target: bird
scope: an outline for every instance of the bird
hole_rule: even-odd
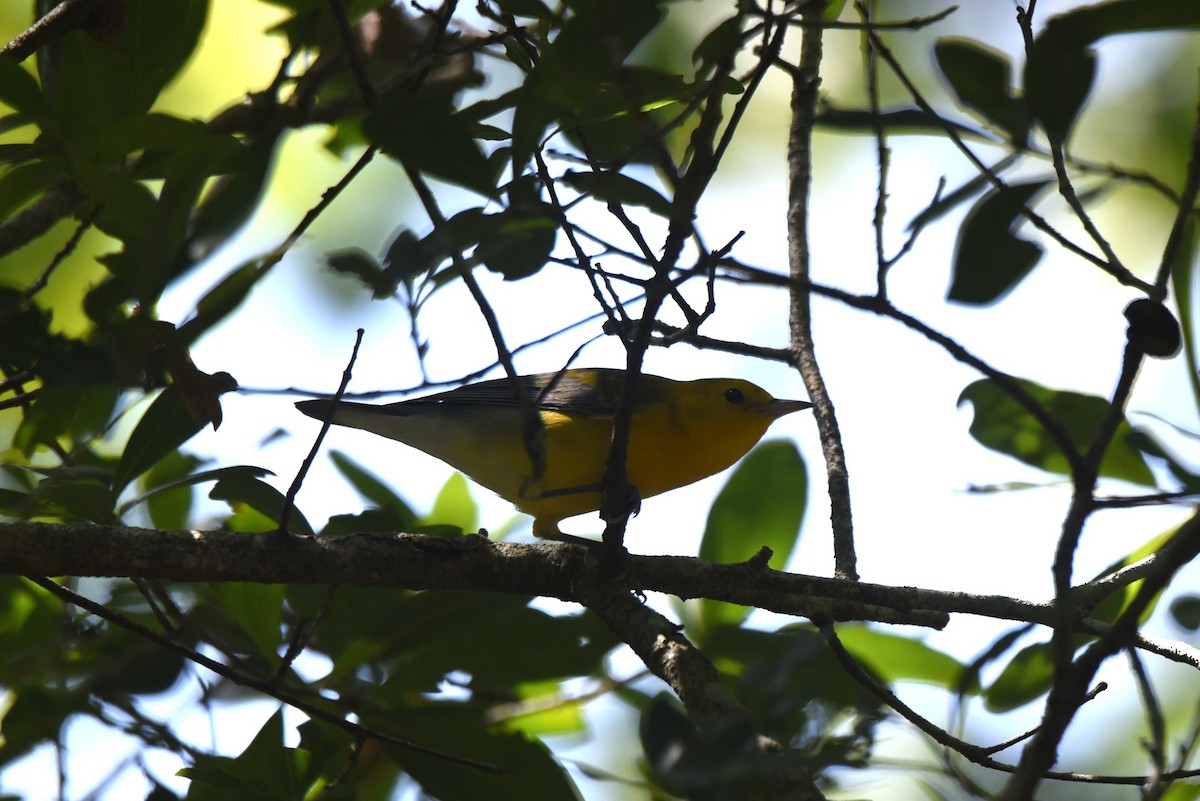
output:
[[[623,369],[577,368],[481,381],[436,394],[381,405],[329,399],[310,399],[295,404],[306,416],[374,433],[420,450],[444,462],[534,517],[533,535],[549,540],[578,541],[558,529],[562,519],[599,510],[603,499],[602,479],[613,437],[614,419],[626,380]],[[639,501],[692,483],[726,469],[747,453],[779,417],[812,407],[807,401],[777,399],[755,384],[735,378],[711,378],[683,381],[642,373],[636,382],[626,464],[627,479]],[[518,387],[537,414],[542,432],[527,440]],[[530,456],[540,450],[541,461]],[[540,474],[533,466],[542,461]]]

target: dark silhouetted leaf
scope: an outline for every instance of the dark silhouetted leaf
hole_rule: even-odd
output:
[[[1104,36],[1141,31],[1200,29],[1200,4],[1175,0],[1114,0],[1082,7],[1049,18],[1029,49],[1024,74],[1025,95],[1031,109],[1049,133],[1065,141],[1090,91],[1095,72],[1095,55],[1089,48]]]
[[[1012,185],[985,195],[969,212],[957,239],[951,286],[947,296],[949,300],[975,305],[982,305],[995,302],[1009,292],[1033,269],[1043,252],[1038,244],[1016,237],[1014,229],[1022,218],[1021,213],[1033,196],[1049,184],[1046,180]]]
[[[62,169],[60,165],[46,161],[33,161],[6,170],[0,178],[0,219],[7,219],[16,211],[46,189],[52,181],[61,177]]]
[[[46,123],[46,102],[37,80],[12,58],[5,58],[0,65],[0,102],[21,113],[24,119],[29,122]]]
[[[514,164],[523,165],[528,161],[547,127],[557,121],[572,122],[575,112],[618,74],[626,57],[660,20],[663,12],[658,3],[641,0],[611,0],[606,2],[580,4],[550,45],[544,49],[537,65],[524,83],[513,121],[512,142]]]
[[[505,280],[517,280],[534,274],[544,267],[556,242],[558,227],[547,205],[545,214],[539,215],[510,210],[486,216],[490,234],[481,238],[474,254],[487,268],[504,276]]]
[[[1028,116],[1021,101],[1011,95],[1011,65],[1005,55],[973,41],[954,39],[940,39],[935,46],[934,52],[939,67],[962,103],[978,112],[986,119],[1008,135],[1009,139],[1019,147],[1025,144],[1028,134]]]
[[[598,200],[625,205],[641,206],[662,217],[669,217],[671,212],[671,203],[653,188],[624,174],[613,172],[604,173],[567,171],[561,179],[580,191],[591,195]]]
[[[740,14],[729,17],[712,29],[693,50],[692,62],[700,67],[699,74],[705,74],[718,67],[728,59],[740,48],[744,18]]]
[[[326,263],[333,271],[353,276],[372,291],[373,297],[377,299],[388,297],[395,292],[396,284],[384,275],[384,270],[373,256],[358,248],[352,248],[326,253]]]
[[[27,512],[31,516],[55,516],[67,522],[89,522],[103,524],[116,523],[116,494],[105,481],[59,470],[38,485],[31,500],[32,508]]]
[[[480,710],[459,704],[424,701],[420,706],[391,707],[363,715],[363,724],[394,736],[448,753],[503,768],[500,773],[468,768],[435,756],[388,744],[383,747],[420,785],[426,794],[441,801],[530,801],[530,788],[536,788],[538,801],[580,801],[581,797],[573,783],[545,745],[522,734],[499,732],[484,723]]]
[[[1189,594],[1174,598],[1169,607],[1170,613],[1176,624],[1190,632],[1194,632],[1200,628],[1200,596]]]
[[[364,122],[364,131],[372,141],[408,167],[488,196],[496,195],[495,177],[481,149],[471,134],[471,121],[455,115],[449,102],[411,94],[398,93],[385,97]]]
[[[911,232],[931,223],[991,186],[990,178],[985,175],[977,175],[940,197],[919,213],[906,225],[905,230]],[[1019,157],[1015,154],[1009,154],[990,167],[992,173],[1000,175],[1017,161]]]
[[[114,486],[119,491],[192,437],[205,425],[205,421],[198,420],[190,413],[175,387],[171,386],[163,390],[146,411],[131,434],[119,462]]]
[[[892,134],[943,135],[949,129],[961,135],[982,139],[986,141],[995,141],[996,137],[983,130],[955,121],[929,114],[920,108],[900,109],[877,114],[865,109],[845,109],[828,106],[815,118],[817,125],[870,135],[878,126]]]
[[[231,792],[242,798],[266,801],[266,799],[304,799],[309,788],[302,786],[301,778],[305,772],[306,754],[299,750],[285,747],[282,711],[277,711],[262,727],[253,740],[237,758],[231,758],[197,754],[192,766],[179,773],[191,780],[197,792],[189,791],[188,798],[196,797],[203,801],[215,801],[228,798]]]

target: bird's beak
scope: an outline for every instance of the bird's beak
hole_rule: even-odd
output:
[[[806,409],[811,408],[812,404],[806,401],[775,399],[768,403],[754,407],[754,410],[770,420],[774,420],[788,414]]]

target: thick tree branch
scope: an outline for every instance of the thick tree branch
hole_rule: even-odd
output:
[[[403,587],[409,589],[468,589],[542,596],[584,603],[579,586],[593,570],[587,547],[553,544],[496,543],[478,535],[449,538],[415,534],[362,534],[327,540],[270,534],[149,530],[118,525],[0,522],[0,574],[33,575],[115,576],[182,581],[235,581],[296,584],[313,583]],[[952,612],[1050,626],[1062,620],[1053,603],[851,581],[771,570],[756,558],[741,564],[715,564],[687,556],[632,556],[631,566],[640,589],[686,598],[703,597],[818,620],[871,620],[941,628]],[[1182,643],[1151,642],[1138,637],[1135,646],[1200,670],[1200,654]],[[1107,634],[1109,626],[1083,617],[1076,625],[1080,632]]]
[[[746,710],[723,683],[714,664],[682,634],[678,626],[637,600],[632,593],[617,583],[605,578],[600,563],[601,554],[595,554],[594,564],[582,574],[575,585],[585,606],[601,617],[613,632],[631,647],[648,668],[671,687],[699,726],[727,731],[731,724],[740,725],[747,732],[753,731],[753,725]],[[747,778],[742,788],[748,797],[785,801],[812,801],[825,798],[805,772],[787,768],[783,761],[778,765]],[[766,738],[758,738],[752,747],[761,754],[785,754],[786,748]]]

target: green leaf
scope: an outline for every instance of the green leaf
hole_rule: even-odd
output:
[[[336,537],[365,532],[380,532],[389,533],[414,531],[415,526],[411,512],[406,514],[394,508],[383,509],[372,508],[356,514],[333,515],[322,530],[320,536],[325,537]]]
[[[1033,196],[1051,183],[1046,180],[1013,185],[986,194],[969,212],[957,239],[951,286],[948,293],[948,300],[975,305],[984,305],[997,301],[1015,287],[1036,265],[1042,254],[1042,248],[1037,244],[1017,237],[1013,231],[1022,219],[1022,212]]]
[[[209,494],[210,499],[227,501],[236,511],[242,506],[248,507],[276,525],[280,519],[286,500],[284,495],[274,487],[248,473],[239,473],[234,475],[225,475],[218,481]],[[291,511],[289,531],[293,533],[308,536],[313,536],[313,529],[298,508],[293,507]]]
[[[709,800],[741,798],[740,787],[753,777],[760,777],[765,767],[759,760],[756,734],[748,721],[735,718],[722,724],[700,728],[680,709],[676,700],[667,693],[659,693],[643,711],[639,727],[639,733],[650,771],[657,782],[675,797]]]
[[[69,435],[79,441],[101,433],[110,421],[120,389],[112,384],[87,384],[87,376],[78,376],[81,382],[62,381],[56,376],[46,376],[46,381],[34,402],[26,412],[14,437],[13,444],[27,455],[31,455],[37,446],[51,444],[60,436]]]
[[[345,730],[319,719],[310,719],[296,727],[300,737],[299,747],[309,755],[306,772],[303,778],[303,787],[313,787],[320,782],[328,794],[332,788],[327,786],[341,777],[354,753],[356,744],[354,738]]]
[[[659,4],[642,0],[609,0],[605,2],[580,3],[549,46],[543,49],[537,65],[524,82],[514,116],[512,134],[514,173],[520,174],[538,146],[546,128],[557,120],[568,122],[574,112],[594,96],[602,84],[613,80],[634,48],[660,21],[664,12]]]
[[[425,96],[398,92],[381,99],[379,106],[364,120],[363,129],[372,142],[410,168],[490,197],[496,194],[495,176],[478,144],[471,134],[471,122],[455,115],[449,102]]]
[[[195,784],[208,786],[212,790],[197,797],[206,801],[235,797],[252,801],[300,801],[306,797],[307,788],[302,786],[301,777],[306,771],[307,752],[284,747],[284,734],[282,711],[277,711],[263,726],[243,752],[237,758],[216,757],[205,754],[197,755],[193,767],[180,772]],[[194,793],[189,791],[188,798],[193,799]],[[237,793],[233,797],[226,793]]]
[[[381,693],[385,697],[407,697],[407,693],[432,691],[450,672],[461,672],[471,675],[471,687],[496,688],[567,677],[592,675],[601,669],[605,657],[619,642],[594,614],[555,616],[528,606],[529,598],[468,591],[427,591],[409,596],[395,606],[388,632],[390,641],[402,656]]]
[[[146,511],[154,527],[163,530],[180,530],[188,526],[194,493],[187,479],[203,461],[199,457],[173,450],[143,475],[144,494],[137,499],[136,503],[123,505],[121,509],[122,516],[137,503],[146,503]]]
[[[738,697],[752,715],[759,731],[780,741],[791,742],[805,731],[812,714],[821,714],[819,709],[824,708],[838,715],[850,710],[869,710],[878,706],[878,701],[842,668],[820,634],[807,625],[792,625],[773,633],[743,627],[721,626],[715,629],[705,644],[705,649],[724,675],[735,676]]]
[[[1028,115],[1022,102],[1011,95],[1011,66],[1006,55],[973,41],[958,39],[939,39],[934,49],[937,64],[962,104],[978,112],[986,119],[1008,135],[1009,140],[1022,147],[1028,138]]]
[[[257,207],[273,161],[278,136],[251,139],[242,146],[236,158],[232,158],[222,167],[229,172],[207,186],[203,199],[188,221],[186,242],[183,251],[193,263],[204,259],[226,241],[247,222]]]
[[[208,5],[207,0],[177,0],[167,3],[156,0],[125,0],[122,6],[123,16],[120,34],[112,41],[98,41],[81,30],[70,31],[58,42],[51,58],[39,60],[43,83],[52,106],[71,138],[87,149],[98,133],[116,121],[148,112],[163,89],[190,58],[204,27]]]
[[[562,177],[563,181],[582,192],[589,194],[598,200],[625,205],[641,206],[660,216],[669,218],[671,213],[671,203],[657,191],[643,183],[618,172],[584,172],[568,171]]]
[[[171,159],[153,214],[144,228],[146,235],[138,241],[136,254],[139,287],[146,287],[143,302],[149,303],[157,299],[178,273],[192,264],[191,258],[182,250],[189,222],[205,185],[212,176],[223,170],[239,152],[225,140],[216,139],[204,148],[185,151]]]
[[[454,473],[446,482],[436,496],[433,507],[426,519],[426,523],[454,526],[464,532],[475,532],[479,530],[479,512],[478,507],[471,495],[468,483],[462,474]]]
[[[1196,801],[1200,796],[1200,784],[1192,782],[1176,782],[1169,785],[1166,789],[1159,797],[1159,801]]]
[[[216,133],[200,123],[164,113],[157,112],[135,115],[117,122],[103,131],[90,143],[93,155],[102,160],[116,162],[131,154],[157,152],[171,154],[212,151],[227,159],[232,159],[242,153],[242,146],[234,137]]]
[[[1119,586],[1095,604],[1090,613],[1093,618],[1112,624],[1139,595],[1144,585],[1144,580],[1137,580]],[[1109,575],[1149,557],[1162,549],[1177,533],[1177,528],[1164,532],[1150,539],[1138,548],[1111,564],[1097,575],[1096,579]],[[1139,625],[1145,623],[1153,612],[1162,595],[1161,589],[1145,607],[1138,617]]]
[[[383,746],[391,757],[420,784],[425,794],[441,801],[529,801],[531,790],[535,788],[537,801],[581,801],[580,793],[544,743],[516,733],[498,732],[484,724],[480,711],[461,704],[424,702],[421,706],[394,707],[363,715],[364,724],[396,737],[444,752],[503,768],[500,773],[468,768],[437,757],[388,743]]]
[[[176,387],[172,385],[164,389],[144,413],[131,434],[120,459],[114,481],[114,487],[118,493],[133,480],[151,468],[168,454],[176,450],[203,428],[206,421],[198,420],[189,412]]]
[[[10,58],[5,58],[0,65],[0,102],[23,114],[29,121],[44,124],[46,119],[46,102],[37,80],[18,63]]]
[[[1189,218],[1174,263],[1169,265],[1172,294],[1178,308],[1183,338],[1183,347],[1193,402],[1200,405],[1200,356],[1196,337],[1197,325],[1195,279],[1195,266],[1197,259],[1197,251],[1200,246],[1200,228]]]
[[[959,395],[958,406],[969,400],[974,408],[974,418],[970,427],[970,434],[984,446],[1049,472],[1067,475],[1071,473],[1068,459],[1038,421],[997,383],[991,379],[982,379],[971,384]],[[1084,453],[1089,449],[1101,421],[1108,414],[1109,404],[1104,398],[1062,390],[1050,389],[1024,379],[1013,379],[1057,420],[1079,452]],[[1123,416],[1100,467],[1099,475],[1154,487],[1154,477],[1135,443],[1134,432]]]
[[[587,695],[576,698],[566,697],[558,681],[527,683],[516,688],[517,699],[511,710],[502,708],[504,712],[503,716],[493,714],[489,716],[502,731],[518,731],[541,738],[559,735],[584,734],[587,729],[587,721],[582,710],[590,699]]]
[[[89,193],[103,205],[95,224],[104,232],[134,248],[145,234],[146,221],[152,218],[156,212],[157,198],[145,184],[130,177],[110,170],[103,170],[82,162],[76,165],[75,171]],[[136,264],[127,253],[105,255],[101,260],[113,273],[131,286],[140,289],[137,284]]]
[[[228,618],[237,624],[257,649],[257,655],[269,662],[276,661],[281,642],[282,612],[285,587],[281,585],[255,584],[239,582],[231,582],[210,585],[211,590]]]
[[[765,546],[774,552],[768,565],[781,570],[786,564],[797,541],[807,502],[807,477],[805,465],[794,442],[777,440],[763,443],[746,456],[730,476],[710,509],[699,555],[705,561],[723,563],[744,562]],[[749,612],[747,608],[703,598],[700,602],[700,629],[706,633],[721,624],[738,625]]]
[[[38,160],[19,165],[7,170],[0,178],[0,219],[8,219],[15,212],[47,188],[51,182],[62,175],[62,166],[52,162]]]
[[[962,688],[966,668],[957,660],[914,639],[869,628],[860,624],[842,624],[837,627],[838,637],[849,652],[885,683],[890,684],[900,681],[912,681],[936,686],[952,691]],[[977,680],[966,684],[966,692],[979,693]]]
[[[396,510],[407,521],[406,526],[412,525],[417,518],[409,505],[384,482],[342,451],[331,451],[330,458],[337,470],[353,487],[362,497],[380,509]]]
[[[27,513],[29,517],[44,516],[55,516],[67,522],[81,521],[103,524],[117,523],[116,510],[116,494],[104,481],[73,473],[68,470],[58,470],[39,484],[31,499],[32,507]]]
[[[166,479],[167,475],[176,475],[179,467],[186,466],[190,469],[204,462],[191,454],[170,454],[146,474],[146,484],[150,488],[142,495],[123,504],[121,511],[122,515],[139,504],[146,503],[151,507],[160,494],[185,490],[197,484],[215,481],[227,476],[241,476],[258,477],[275,475],[270,470],[252,466],[235,466],[181,475],[176,479]],[[158,528],[172,528],[161,524]]]
[[[1048,641],[1027,646],[1016,654],[1005,667],[999,676],[984,692],[985,705],[991,712],[1007,712],[1031,702],[1048,692],[1053,683],[1054,672],[1053,661],[1053,645]],[[1077,642],[1085,642],[1090,638],[1080,637]]]
[[[39,746],[58,740],[63,727],[73,715],[90,711],[91,704],[85,694],[59,691],[41,687],[30,687],[10,696],[3,719],[4,729],[4,748],[0,750],[0,766],[13,762]]]

